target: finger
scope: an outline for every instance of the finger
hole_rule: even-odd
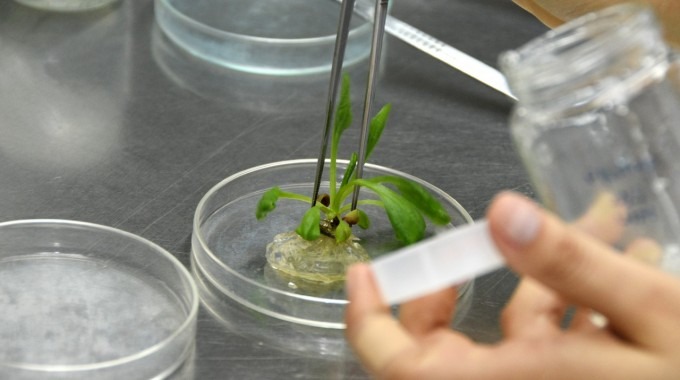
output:
[[[567,302],[561,297],[532,280],[526,279],[520,285],[509,305],[504,311],[504,330],[507,336],[527,336],[553,333],[558,333],[568,306]],[[597,195],[588,209],[580,218],[572,223],[575,227],[596,238],[610,244],[619,240],[624,231],[627,214],[627,207],[612,193],[603,191]],[[596,330],[603,326],[595,326],[592,319],[593,310],[580,307],[574,312],[569,325],[571,330]]]
[[[508,304],[503,311],[501,322],[505,338],[546,338],[560,333],[560,325],[567,307],[563,299],[553,291],[548,289],[530,278],[525,277],[520,283]]]
[[[577,228],[590,235],[608,244],[612,244],[619,240],[624,232],[627,215],[627,208],[625,204],[619,201],[617,197],[611,192],[604,191],[598,194],[586,212],[572,224]],[[573,331],[596,331],[606,326],[607,323],[606,318],[589,308],[577,307],[572,316],[569,323],[569,329]]]
[[[402,326],[412,335],[416,337],[422,337],[437,329],[444,328],[448,329],[454,313],[458,293],[456,288],[448,288],[437,292],[406,303],[400,306],[399,316]]]
[[[509,193],[502,193],[493,201],[488,213],[490,230],[496,244],[502,252],[510,266],[521,274],[529,276],[574,302],[600,312],[608,318],[612,328],[626,338],[648,345],[656,345],[669,339],[667,331],[677,324],[676,316],[680,314],[680,280],[618,255],[608,246],[573,227],[569,227],[553,216],[540,210],[534,203],[523,197]]]
[[[627,246],[624,255],[643,263],[650,265],[657,265],[660,260],[662,252],[662,248],[654,241],[650,239],[642,238],[635,240]],[[573,319],[572,328],[575,330],[598,330],[607,327],[608,321],[606,317],[590,309],[580,307],[576,312]]]
[[[368,371],[375,373],[383,370],[388,364],[403,353],[416,347],[415,341],[408,333],[392,316],[388,306],[383,303],[375,283],[369,266],[365,264],[356,264],[349,268],[347,275],[347,290],[349,301],[346,311],[345,319],[347,324],[346,335],[357,355]]]
[[[447,329],[430,335],[417,342],[391,315],[388,307],[382,302],[369,266],[362,264],[355,264],[349,270],[347,276],[347,294],[350,302],[346,310],[347,338],[364,366],[369,372],[382,378],[446,379],[458,373],[477,372],[486,361],[483,354],[486,350],[478,346],[463,335]]]
[[[570,322],[569,329],[573,331],[588,332],[599,331],[607,327],[609,322],[605,316],[589,308],[579,307],[575,311]]]
[[[592,203],[584,215],[574,222],[575,226],[585,232],[607,243],[611,244],[619,240],[623,233],[627,216],[627,209],[625,204],[621,203],[613,193],[609,192],[601,192]]]
[[[658,265],[660,263],[662,254],[662,247],[654,241],[650,239],[638,239],[634,241],[626,248],[625,255],[647,264],[654,266]]]
[[[612,244],[620,239],[624,232],[627,215],[627,210],[626,205],[618,201],[618,198],[611,192],[603,191],[596,196],[594,200],[586,211],[580,218],[573,222],[573,226],[590,235],[608,244]],[[587,308],[577,307],[569,322],[569,329],[572,330],[584,331],[597,330],[604,326],[595,324],[593,322],[593,315],[600,315]],[[606,320],[603,316],[602,319]]]
[[[488,355],[485,373],[478,377],[459,377],[463,379],[478,378],[498,379],[545,379],[558,380],[591,379],[671,379],[673,375],[673,368],[656,357],[627,344],[621,344],[621,341],[602,331],[594,334],[569,333],[561,335],[558,339],[542,340],[518,340],[506,341],[494,347],[495,350]]]
[[[662,250],[660,246],[654,241],[650,239],[637,239],[627,246],[624,256],[630,257],[644,263],[651,265],[657,265],[660,259]],[[571,321],[570,326],[570,330],[587,331],[591,331],[600,330],[608,326],[608,322],[607,318],[591,309],[580,307],[575,312]]]

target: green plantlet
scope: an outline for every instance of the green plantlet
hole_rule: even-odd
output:
[[[353,153],[342,178],[338,182],[337,163],[338,149],[342,133],[350,127],[352,120],[349,77],[345,75],[342,82],[340,100],[336,111],[330,148],[329,193],[320,195],[315,204],[304,215],[295,233],[306,240],[313,241],[324,235],[334,237],[337,243],[341,243],[351,238],[351,228],[355,225],[364,229],[370,226],[369,216],[361,208],[368,207],[379,207],[384,209],[398,240],[405,244],[410,244],[422,239],[426,228],[425,217],[438,226],[450,223],[450,217],[441,204],[422,186],[412,181],[400,177],[387,175],[370,178],[357,179],[355,171],[357,160],[357,153]],[[283,198],[292,199],[312,204],[311,197],[295,193],[285,192],[276,187],[265,192],[258,203],[256,213],[257,219],[261,219],[275,209],[277,200]],[[368,133],[366,151],[366,161],[374,150],[385,128],[392,105],[387,104],[372,118]],[[376,194],[378,199],[358,200],[357,209],[352,210],[349,201],[357,185]]]

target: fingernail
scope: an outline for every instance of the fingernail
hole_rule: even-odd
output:
[[[497,218],[499,226],[504,236],[508,240],[508,243],[518,246],[524,246],[533,241],[536,237],[539,231],[541,222],[541,217],[537,206],[532,202],[518,195],[513,194],[502,197],[499,201]]]

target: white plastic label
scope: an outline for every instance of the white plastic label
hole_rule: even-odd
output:
[[[384,300],[387,304],[398,304],[465,281],[499,268],[504,265],[504,260],[498,251],[489,234],[487,221],[483,220],[480,222],[448,231],[381,257],[373,261],[372,267]]]

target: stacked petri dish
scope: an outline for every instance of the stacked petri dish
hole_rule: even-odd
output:
[[[155,0],[155,16],[160,29],[176,44],[196,56],[218,65],[245,72],[272,75],[300,75],[326,72],[330,70],[340,9],[339,1],[332,0]],[[361,61],[369,55],[372,29],[371,23],[353,16],[346,47],[344,65],[348,66]],[[368,0],[357,0],[361,2],[371,2]]]

